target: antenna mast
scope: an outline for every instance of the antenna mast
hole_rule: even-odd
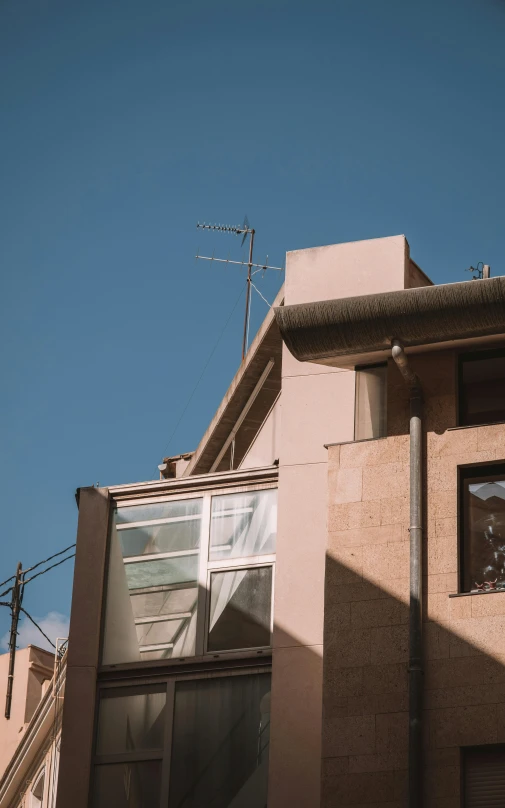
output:
[[[242,348],[242,361],[247,353],[251,302],[252,271],[253,267],[264,271],[268,269],[272,270],[283,271],[283,267],[275,267],[267,265],[268,255],[264,265],[253,263],[253,253],[255,230],[249,227],[249,223],[246,216],[243,225],[237,227],[225,225],[197,224],[198,229],[232,233],[239,235],[243,234],[242,246],[249,234],[250,239],[249,242],[249,257],[247,263],[244,261],[235,261],[226,259],[204,256],[197,254],[194,258],[199,259],[234,264],[241,266],[247,266],[247,276],[246,299]]]

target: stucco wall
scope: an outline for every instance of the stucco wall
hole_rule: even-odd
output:
[[[409,501],[408,395],[394,364],[388,371],[388,437],[380,440],[329,447],[328,553],[326,565],[322,806],[370,804],[399,808],[406,805],[407,773],[408,693],[407,670],[408,653]],[[425,804],[442,808],[460,808],[460,746],[505,741],[505,593],[449,598],[458,588],[457,468],[461,465],[505,459],[505,425],[456,429],[456,370],[454,353],[444,352],[412,358],[412,364],[422,378],[425,394],[426,505],[424,542],[425,747]]]
[[[316,808],[320,802],[322,710],[322,674],[325,560],[327,543],[327,451],[324,444],[353,440],[355,371],[299,362],[283,347],[279,454],[279,500],[274,615],[271,733],[268,808]],[[285,305],[403,288],[408,281],[408,244],[403,236],[337,245],[288,253],[286,265]]]

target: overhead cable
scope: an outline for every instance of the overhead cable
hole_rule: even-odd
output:
[[[42,629],[25,609],[21,606],[20,607],[20,611],[22,611],[39,631],[50,644],[52,647],[56,649],[56,646]]]
[[[27,583],[32,581],[38,577],[46,573],[52,569],[62,564],[66,561],[74,557],[75,552],[67,557],[43,570],[37,573],[31,577],[23,581],[23,584],[27,584]]]
[[[29,568],[23,570],[23,574],[25,574],[48,562],[54,558],[66,552],[73,547],[77,545],[74,543],[62,550],[41,561]],[[11,576],[14,577],[16,576]]]

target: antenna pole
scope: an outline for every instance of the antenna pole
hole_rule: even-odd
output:
[[[12,591],[11,606],[11,624],[9,644],[10,653],[7,686],[5,712],[5,718],[10,719],[12,699],[14,675],[17,636],[17,632],[21,602],[21,596],[22,582],[21,578],[22,572],[22,565],[20,561],[17,566],[15,581]]]
[[[253,260],[253,249],[255,230],[251,228],[250,233],[249,256],[248,267],[246,296],[246,303],[244,324],[244,328],[242,350],[242,360],[244,360],[247,350],[247,344],[249,323],[251,296],[251,279]]]

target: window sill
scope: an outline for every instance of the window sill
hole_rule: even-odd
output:
[[[479,424],[457,425],[459,426],[447,428],[446,432],[447,431],[454,431],[466,429],[472,429],[482,427],[494,426],[499,425],[505,425],[505,420],[501,420],[503,421],[498,421]]]
[[[505,589],[498,590],[476,591],[456,593],[452,593],[447,596],[450,598],[454,598],[472,596],[477,596],[497,594],[505,594]]]
[[[345,441],[340,441],[332,443],[324,444],[324,448],[328,449],[329,448],[335,446],[339,446],[352,444],[366,442],[381,440],[384,440],[389,436],[385,435],[386,436],[381,436],[369,438],[353,440]]]

